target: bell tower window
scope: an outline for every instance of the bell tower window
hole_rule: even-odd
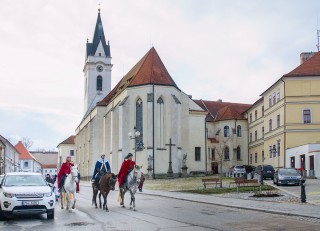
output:
[[[102,91],[102,76],[97,76],[96,86],[96,90],[98,91]]]

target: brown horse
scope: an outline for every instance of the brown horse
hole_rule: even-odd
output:
[[[92,183],[93,191],[93,195],[92,204],[95,204],[95,207],[98,208],[96,200],[99,191],[99,208],[101,208],[106,209],[107,213],[109,211],[107,205],[107,197],[110,191],[115,189],[115,186],[117,177],[118,176],[113,173],[105,173],[101,178],[99,182],[99,190],[96,186],[95,183]],[[103,206],[102,208],[101,196],[102,194],[104,201]]]

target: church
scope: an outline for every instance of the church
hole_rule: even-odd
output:
[[[111,61],[111,46],[106,39],[99,10],[92,42],[87,41],[86,48],[86,60],[84,66],[84,117],[76,129],[75,141],[76,161],[82,177],[91,177],[94,166],[102,153],[106,154],[106,158],[109,160],[112,172],[117,173],[126,155],[132,153],[137,164],[143,166],[142,171],[152,177],[164,175],[169,176],[181,176],[184,170],[190,172],[204,171],[211,165],[207,161],[206,138],[207,134],[206,121],[207,111],[193,100],[191,96],[181,90],[170,75],[154,47],[150,49],[111,90],[112,69],[113,65]]]

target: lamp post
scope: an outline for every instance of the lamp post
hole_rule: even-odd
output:
[[[277,155],[278,157],[278,169],[280,166],[280,155],[279,155],[277,150],[274,146],[271,150],[273,154]]]
[[[138,146],[137,142],[137,138],[140,137],[140,131],[138,131],[137,132],[136,127],[134,127],[135,132],[134,135],[134,137],[130,131],[128,134],[128,135],[130,139],[134,139],[134,158],[136,162],[136,156],[137,144]],[[138,145],[140,145],[144,146],[143,145],[142,141],[141,144]]]

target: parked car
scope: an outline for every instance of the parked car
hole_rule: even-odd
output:
[[[4,219],[8,216],[16,215],[21,214],[40,214],[47,213],[47,219],[54,219],[55,196],[51,188],[40,173],[22,172],[16,172],[14,173],[7,173],[4,177],[1,185],[0,192],[0,219]]]
[[[297,169],[293,168],[280,168],[276,170],[274,176],[273,183],[279,186],[280,185],[300,185],[301,181],[301,175],[299,171]]]
[[[0,185],[2,181],[2,180],[4,177],[4,175],[0,175]]]
[[[258,165],[255,169],[254,173],[254,177],[258,179],[260,179],[261,170],[263,170],[263,179],[265,179],[269,178],[273,180],[274,179],[274,175],[275,171],[272,165]]]
[[[241,165],[236,165],[238,166],[234,166],[232,170],[232,173],[235,174],[242,174],[246,173],[245,167]]]

